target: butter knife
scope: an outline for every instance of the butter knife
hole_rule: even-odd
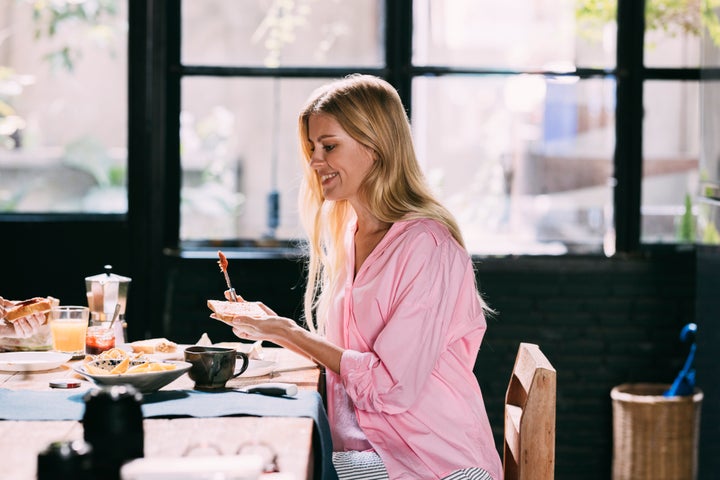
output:
[[[237,302],[238,300],[235,290],[232,286],[227,270],[228,265],[228,261],[226,257],[222,251],[218,250],[218,256],[219,258],[218,263],[223,274],[231,297],[232,301]]]
[[[298,394],[298,389],[296,385],[291,383],[269,382],[252,385],[247,387],[236,389],[234,390],[239,392],[253,394],[255,393],[270,396],[285,396],[292,397]]]

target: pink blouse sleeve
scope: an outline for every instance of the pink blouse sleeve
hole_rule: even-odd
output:
[[[436,365],[441,355],[446,354],[450,344],[472,330],[484,331],[484,319],[475,287],[474,272],[468,255],[450,238],[438,240],[429,232],[425,231],[410,239],[406,239],[401,247],[392,252],[393,260],[385,265],[381,281],[376,282],[376,296],[364,294],[364,301],[388,302],[377,307],[386,317],[384,326],[375,338],[369,352],[346,350],[341,359],[341,378],[348,394],[358,409],[393,414],[404,412],[413,404]],[[358,323],[362,324],[363,318],[357,318]]]

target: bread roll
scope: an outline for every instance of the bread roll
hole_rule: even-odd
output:
[[[143,353],[147,354],[162,353],[174,353],[177,349],[177,344],[165,338],[154,338],[150,339],[142,340],[129,343],[134,353]]]

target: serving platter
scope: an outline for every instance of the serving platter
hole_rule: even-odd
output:
[[[72,355],[58,352],[48,351],[39,351],[35,352],[29,351],[20,351],[18,352],[8,352],[0,353],[0,370],[5,371],[19,372],[24,371],[35,371],[52,370],[67,362],[71,359]]]
[[[155,391],[167,385],[187,372],[191,367],[190,363],[182,361],[169,361],[163,363],[171,363],[176,365],[175,369],[169,370],[140,373],[108,374],[96,374],[88,372],[85,364],[79,365],[73,368],[76,372],[92,381],[96,384],[102,386],[106,386],[124,384],[131,384],[140,392],[145,393]],[[120,362],[114,360],[110,362]]]

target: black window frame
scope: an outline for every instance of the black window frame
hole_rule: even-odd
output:
[[[554,77],[568,75],[580,78],[616,78],[616,90],[614,174],[615,255],[635,255],[654,249],[676,248],[677,244],[641,244],[641,199],[642,179],[643,85],[647,80],[701,81],[700,68],[646,68],[644,64],[645,0],[617,0],[617,51],[615,68],[599,69],[578,67],[574,72],[457,68],[435,65],[412,65],[413,0],[385,0],[385,65],[379,68],[259,67],[183,65],[181,61],[181,0],[149,0],[145,2],[130,2],[130,122],[131,138],[143,137],[143,141],[131,142],[129,150],[130,219],[137,219],[135,232],[148,242],[151,250],[182,255],[183,247],[179,241],[181,172],[179,140],[180,84],[183,77],[199,76],[289,78],[313,78],[336,77],[355,72],[368,73],[384,77],[397,88],[409,113],[412,102],[412,79],[419,76],[486,75],[508,75],[533,74]],[[140,204],[154,206],[147,214],[138,213],[134,207]]]

